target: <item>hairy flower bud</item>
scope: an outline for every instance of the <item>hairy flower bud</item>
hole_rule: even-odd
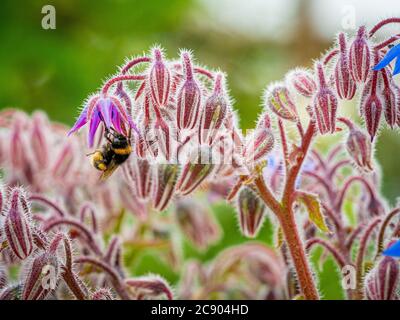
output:
[[[276,114],[283,119],[295,122],[298,120],[297,110],[292,98],[288,89],[285,85],[281,83],[277,83],[269,86],[265,92],[265,104]]]
[[[346,39],[344,33],[340,33],[338,41],[339,41],[340,51],[338,59],[335,66],[334,77],[336,89],[338,95],[341,99],[350,100],[354,97],[356,90],[356,85],[350,73],[349,66],[348,58],[348,54],[346,46]]]
[[[204,250],[217,241],[220,235],[220,230],[218,225],[212,215],[207,208],[197,201],[187,198],[176,201],[175,217],[180,229],[188,240],[200,250]]]
[[[244,156],[247,163],[255,163],[263,159],[272,149],[274,145],[274,137],[271,128],[270,118],[266,112],[261,117],[254,131],[252,131],[250,136],[247,140],[244,152]]]
[[[170,91],[170,80],[171,76],[168,68],[163,60],[163,52],[158,48],[153,49],[153,58],[154,60],[150,70],[149,77],[149,85],[150,93],[153,103],[158,107],[164,107],[168,102]]]
[[[46,298],[49,294],[55,290],[58,280],[60,274],[60,270],[59,261],[54,251],[44,252],[34,257],[29,267],[28,273],[24,281],[22,296],[23,300],[42,300]]]
[[[396,291],[397,286],[399,282],[399,264],[397,260],[391,257],[385,257],[380,260],[377,266],[368,273],[365,280],[365,295],[368,300],[397,300],[398,298]]]
[[[173,294],[172,290],[166,280],[165,280],[159,276],[153,275],[146,276],[130,279],[125,280],[125,283],[130,291],[132,291],[139,301],[148,298],[154,298],[163,295],[169,300],[173,300]]]
[[[177,95],[177,125],[178,129],[193,129],[197,123],[200,108],[201,98],[201,93],[200,88],[197,82],[194,77],[192,64],[190,54],[187,52],[182,52],[182,61],[184,69],[185,76],[185,80],[179,91]]]
[[[195,148],[192,151],[189,157],[188,161],[184,166],[179,180],[177,186],[177,188],[182,195],[186,195],[194,191],[212,172],[215,166],[213,154],[211,147],[202,145],[199,149]]]
[[[396,124],[397,118],[397,114],[398,100],[399,98],[396,91],[396,86],[387,69],[382,69],[380,72],[382,76],[384,85],[383,86],[382,94],[385,119],[387,123],[392,129]]]
[[[179,166],[175,164],[158,164],[156,171],[156,177],[154,185],[153,198],[153,203],[155,210],[162,211],[166,209],[174,193],[176,185],[178,180],[179,172]]]
[[[238,199],[238,207],[240,227],[243,235],[250,238],[256,237],[264,219],[265,206],[261,199],[258,197],[254,191],[247,187],[245,187],[239,192]]]
[[[313,106],[316,119],[319,131],[322,135],[327,133],[331,133],[335,132],[336,126],[336,114],[338,103],[337,99],[335,95],[332,91],[327,85],[322,64],[318,62],[316,65],[316,74],[318,75],[319,83],[318,89],[315,94],[313,98]]]
[[[358,31],[356,36],[351,45],[349,51],[349,68],[354,81],[357,82],[365,82],[372,67],[371,50],[367,38],[367,34],[365,26],[361,26]]]
[[[225,118],[228,104],[225,95],[223,74],[218,73],[215,79],[214,90],[210,97],[206,100],[204,108],[202,112],[202,117],[200,121],[199,135],[199,139],[200,143],[208,144],[211,145],[218,134],[218,130],[222,127],[224,118]]]
[[[99,288],[101,289],[98,289],[94,292],[93,292],[91,296],[91,300],[115,300],[115,299],[110,289],[103,288]]]
[[[22,260],[28,257],[32,253],[33,247],[33,242],[31,221],[29,205],[28,205],[25,193],[21,188],[17,187],[11,190],[8,202],[8,205],[5,211],[4,231],[8,244],[12,251],[18,258]]]
[[[124,169],[127,180],[131,185],[135,193],[140,199],[145,200],[150,196],[151,192],[151,188],[153,181],[153,168],[148,160],[139,158],[134,158],[126,164]]]
[[[287,74],[286,79],[289,85],[293,87],[298,93],[306,97],[311,97],[314,93],[317,88],[317,86],[315,82],[312,74],[308,71],[304,69],[296,69],[292,71],[291,71]]]
[[[377,132],[379,126],[382,113],[382,98],[377,94],[375,90],[372,90],[372,93],[367,93],[361,101],[361,105],[360,108],[364,117],[366,125],[367,130],[371,138],[372,142]]]
[[[48,132],[46,132],[47,126],[47,119],[46,115],[40,112],[36,112],[32,118],[31,139],[32,153],[35,159],[35,166],[42,169],[46,168],[49,162],[49,154],[47,138],[48,136]]]

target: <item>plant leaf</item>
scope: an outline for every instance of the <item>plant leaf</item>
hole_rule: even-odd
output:
[[[303,193],[300,193],[298,198],[306,207],[309,214],[309,218],[314,225],[323,232],[330,233],[330,231],[325,221],[324,216],[322,212],[320,202],[317,195],[301,192]]]

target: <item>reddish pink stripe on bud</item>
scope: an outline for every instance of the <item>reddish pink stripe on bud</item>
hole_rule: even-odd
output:
[[[264,219],[265,206],[261,199],[248,187],[244,187],[239,193],[238,200],[238,207],[240,227],[242,232],[246,237],[250,237],[252,238],[257,236],[257,234],[261,227]]]
[[[174,164],[161,164],[157,166],[156,174],[156,178],[154,186],[153,199],[153,204],[155,209],[159,211],[165,210],[170,202],[174,193],[178,179],[179,173],[179,166]]]
[[[223,82],[224,81],[223,74],[218,73],[215,78],[214,90],[210,97],[206,100],[204,108],[202,112],[202,117],[200,121],[199,136],[200,143],[203,143],[211,145],[216,137],[223,124],[224,119],[226,115],[227,109],[227,100]]]
[[[351,45],[349,51],[349,69],[354,81],[359,82],[365,82],[372,67],[371,50],[367,38],[366,30],[365,26],[361,26],[358,31],[356,36]]]
[[[189,53],[185,52],[182,55],[182,62],[184,67],[185,75],[185,80],[178,93],[177,98],[177,125],[178,129],[192,129],[196,126],[198,119],[199,112],[201,100],[201,93],[200,88],[197,82],[194,77],[193,72],[193,68],[191,60]]]
[[[376,94],[370,94],[365,97],[362,101],[361,109],[364,116],[365,121],[367,130],[371,138],[372,142],[377,132],[379,126],[382,113],[382,99]]]
[[[165,106],[168,102],[170,91],[170,72],[163,59],[162,51],[158,48],[153,50],[153,64],[151,67],[149,75],[149,85],[151,97],[154,104],[159,107]]]
[[[147,159],[135,158],[125,165],[126,170],[125,171],[128,182],[132,184],[133,189],[135,193],[140,199],[145,200],[150,196],[152,183],[153,183],[153,169],[150,163]]]
[[[32,225],[31,227],[30,211],[26,196],[21,188],[17,188],[12,189],[9,198],[8,206],[5,211],[4,231],[8,244],[12,251],[18,258],[22,260],[28,257],[32,252],[33,248]]]
[[[346,39],[344,33],[339,33],[339,41],[340,51],[338,59],[335,66],[334,77],[336,89],[338,95],[341,99],[350,100],[354,97],[356,90],[356,85],[350,73],[349,66],[348,57],[348,53],[346,45]]]
[[[322,134],[331,133],[335,132],[336,126],[336,114],[338,103],[336,96],[333,92],[327,85],[322,64],[319,61],[316,65],[316,73],[319,80],[319,84],[318,89],[315,94],[313,98],[313,107],[319,131]]]
[[[296,122],[298,118],[295,104],[294,103],[289,91],[286,86],[281,83],[277,83],[268,87],[265,93],[265,104],[276,114],[283,119],[291,121]]]

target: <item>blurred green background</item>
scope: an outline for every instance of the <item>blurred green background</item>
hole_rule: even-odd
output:
[[[189,48],[193,50],[197,61],[212,68],[220,68],[228,73],[228,82],[241,118],[241,125],[243,129],[252,127],[261,108],[261,93],[268,83],[282,79],[288,70],[299,65],[309,67],[331,44],[337,31],[342,28],[341,23],[345,9],[354,8],[358,24],[366,22],[371,25],[381,16],[393,14],[393,5],[399,11],[398,4],[384,5],[382,0],[379,6],[372,0],[335,1],[335,5],[327,1],[296,0],[276,1],[251,0],[247,1],[229,0],[214,1],[210,0],[154,0],[150,1],[128,0],[104,0],[12,1],[1,1],[0,27],[0,109],[7,107],[18,107],[30,112],[36,109],[46,110],[51,119],[72,124],[77,114],[77,109],[85,98],[99,87],[104,79],[115,72],[117,67],[123,63],[126,57],[141,54],[155,44],[165,47],[169,58],[177,57],[179,48]],[[378,141],[376,155],[383,168],[383,191],[393,205],[398,194],[400,183],[400,169],[397,161],[400,157],[400,141],[398,133],[384,129]],[[235,221],[230,217],[227,221],[223,214],[218,217],[224,224],[227,237],[218,249],[241,240]],[[56,30],[45,30],[41,27],[42,7],[51,3],[56,9]],[[219,209],[230,216],[234,215],[229,209]],[[355,112],[356,104],[341,106],[349,108]],[[333,282],[328,276],[324,281]],[[332,297],[339,297],[333,290]],[[326,272],[331,272],[328,265]],[[264,237],[266,230],[260,237]]]

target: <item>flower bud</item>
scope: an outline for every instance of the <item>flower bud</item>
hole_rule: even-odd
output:
[[[365,295],[368,300],[397,300],[398,298],[396,291],[397,286],[399,282],[399,264],[397,260],[391,257],[385,257],[380,260],[377,266],[368,273],[365,280]]]
[[[125,170],[124,170],[128,183],[130,183],[135,193],[140,199],[145,200],[148,198],[151,192],[151,188],[153,180],[153,169],[150,163],[147,159],[134,158],[125,165]]]
[[[272,149],[274,145],[274,137],[271,128],[270,118],[266,112],[261,117],[255,129],[247,140],[244,152],[244,156],[247,163],[255,163],[264,158]]]
[[[56,159],[52,169],[52,173],[54,177],[60,180],[64,180],[68,175],[73,167],[74,159],[75,152],[72,144],[68,142],[62,147],[62,149],[61,150],[55,158]]]
[[[245,187],[239,192],[238,199],[238,207],[240,227],[243,235],[253,238],[256,237],[264,219],[265,206],[261,199],[258,197],[254,191],[247,187]]]
[[[193,129],[197,123],[199,113],[201,98],[201,93],[200,88],[197,82],[194,77],[192,64],[190,54],[187,52],[183,52],[182,57],[185,75],[185,80],[179,91],[177,95],[177,125],[178,129]]]
[[[192,151],[187,162],[182,169],[182,173],[178,182],[177,188],[182,195],[186,195],[192,192],[210,175],[213,170],[215,166],[213,154],[211,147],[207,146],[200,146],[200,149],[194,148]]]
[[[313,95],[317,88],[316,84],[313,78],[313,75],[308,71],[304,69],[296,69],[294,70],[289,72],[286,77],[288,84],[294,88],[298,93],[306,97],[310,97]]]
[[[113,295],[110,289],[102,288],[98,289],[91,295],[91,300],[115,300]]]
[[[47,119],[46,115],[40,112],[38,112],[33,115],[32,121],[31,138],[31,147],[32,153],[34,157],[36,167],[42,169],[46,168],[49,162],[49,158],[48,143],[47,139],[48,133],[46,132],[47,126]]]
[[[216,137],[219,129],[222,127],[223,123],[227,110],[227,100],[225,96],[224,83],[223,84],[224,79],[222,74],[218,73],[215,79],[214,90],[210,97],[206,100],[200,124],[199,133],[199,139],[200,143],[211,145]]]
[[[176,202],[175,218],[180,229],[188,240],[189,239],[192,244],[200,250],[204,250],[217,241],[220,236],[220,230],[218,225],[213,217],[207,208],[197,201],[187,198],[181,199]]]
[[[153,202],[154,208],[159,211],[162,211],[166,209],[174,193],[176,185],[178,180],[179,172],[179,166],[174,164],[158,164],[156,172],[156,177],[154,185]]]
[[[295,122],[299,119],[298,118],[296,107],[293,101],[289,91],[285,85],[281,83],[277,83],[268,87],[265,93],[265,104],[276,114],[280,117],[287,120]]]
[[[319,82],[319,86],[313,98],[313,103],[314,111],[319,131],[322,135],[327,133],[331,133],[335,132],[336,126],[336,114],[338,103],[337,99],[335,95],[332,91],[327,85],[325,78],[323,67],[321,63],[317,63],[316,68],[316,72],[318,76]]]
[[[22,285],[18,283],[18,284],[11,285],[3,289],[0,293],[0,301],[3,300],[21,300],[21,297]]]
[[[161,107],[165,106],[168,102],[170,90],[170,80],[171,76],[168,68],[165,64],[163,60],[163,56],[162,51],[158,48],[153,49],[153,64],[150,70],[149,77],[149,85],[151,97],[153,102],[157,107]]]
[[[367,130],[371,138],[372,142],[377,132],[379,126],[382,113],[382,98],[375,93],[370,93],[365,96],[365,98],[361,100],[361,108],[365,121]]]
[[[8,244],[12,251],[18,258],[22,260],[28,257],[32,253],[33,247],[33,242],[31,221],[29,205],[28,205],[25,193],[21,188],[15,187],[17,188],[12,189],[9,198],[8,205],[5,211],[4,231]]]
[[[361,26],[358,31],[356,36],[351,45],[349,51],[349,66],[350,72],[355,82],[365,82],[372,67],[371,51],[369,44],[367,40],[367,35],[365,26]]]
[[[29,267],[28,273],[24,281],[22,296],[22,300],[44,300],[49,294],[53,292],[56,287],[59,278],[60,272],[59,261],[53,250],[48,252],[44,252],[34,257]]]
[[[336,63],[334,75],[336,90],[338,94],[341,99],[350,100],[354,97],[356,90],[356,85],[350,73],[349,66],[348,58],[348,54],[346,46],[346,39],[344,33],[340,33],[339,37],[339,41],[340,51],[338,59]]]
[[[383,69],[379,72],[382,76],[384,85],[383,86],[382,94],[385,119],[387,123],[392,129],[396,125],[397,117],[397,113],[398,101],[399,97],[397,96],[396,87],[390,74],[387,69]]]
[[[130,291],[132,291],[136,296],[138,300],[142,300],[148,298],[154,298],[163,295],[165,295],[168,300],[173,300],[173,294],[172,290],[167,282],[163,278],[153,275],[148,276],[130,279],[125,280],[125,283]]]

